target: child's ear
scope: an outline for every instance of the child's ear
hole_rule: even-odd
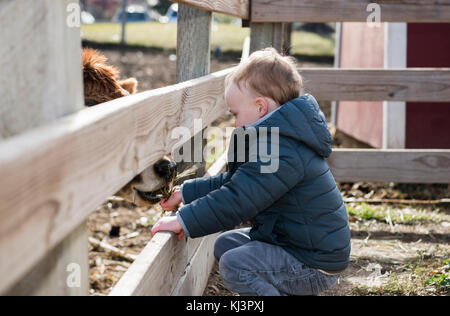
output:
[[[259,97],[255,99],[255,103],[258,108],[258,110],[260,117],[261,117],[265,116],[268,112],[268,104],[266,99],[262,97]]]
[[[132,94],[136,93],[137,89],[138,82],[137,81],[135,78],[131,78],[121,81],[119,81],[120,86],[131,94]]]

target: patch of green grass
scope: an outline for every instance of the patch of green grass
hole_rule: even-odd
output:
[[[126,32],[126,38],[127,44],[132,45],[146,46],[167,49],[174,49],[176,46],[176,35],[177,29],[175,24],[164,24],[153,22],[148,23],[131,23],[127,25]],[[121,37],[121,25],[117,23],[96,23],[98,24],[84,25],[81,26],[81,36],[83,40],[85,40],[102,43],[120,43]]]
[[[424,283],[426,285],[433,286],[437,287],[442,290],[447,290],[445,291],[450,292],[450,259],[447,259],[442,262],[445,264],[438,273],[432,274],[431,278],[426,279]]]
[[[348,214],[355,217],[360,220],[370,220],[374,219],[378,221],[395,224],[411,225],[428,222],[440,223],[441,222],[450,220],[450,216],[436,212],[431,212],[426,210],[407,208],[394,208],[382,206],[376,206],[376,207],[363,203],[359,204],[349,203],[347,207]]]
[[[334,56],[335,41],[333,37],[322,36],[314,33],[308,32],[303,32],[297,31],[292,33],[291,46],[291,54],[296,54],[318,56]]]
[[[152,47],[166,49],[176,49],[177,25],[172,23],[167,24],[163,24],[156,22],[147,22],[145,23],[131,23],[127,25],[126,32],[127,45],[132,45]],[[334,56],[334,39],[307,32],[293,32],[292,37],[291,54],[298,54],[320,56]],[[250,33],[250,28],[242,28],[240,25],[219,23],[212,25],[211,45],[212,49],[219,46],[222,51],[242,51],[244,40]],[[120,43],[121,37],[121,25],[117,23],[96,23],[98,24],[84,25],[81,26],[82,39],[95,42],[104,43]]]

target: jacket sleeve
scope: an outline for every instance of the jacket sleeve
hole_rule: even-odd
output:
[[[254,217],[257,213],[266,209],[278,200],[302,180],[304,173],[304,168],[301,160],[292,156],[288,157],[280,157],[278,170],[272,173],[261,173],[261,164],[257,162],[248,162],[241,165],[232,176],[231,179],[215,190],[210,192],[204,196],[180,208],[178,214],[182,219],[184,226],[189,232],[190,237],[194,238],[203,236],[232,228],[237,225]]]
[[[227,173],[226,172],[220,174],[216,176],[191,179],[184,182],[181,188],[182,200],[185,205],[190,203],[193,201],[206,195],[210,192],[217,189],[222,185]]]

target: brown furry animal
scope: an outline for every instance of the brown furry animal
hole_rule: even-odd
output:
[[[115,67],[107,64],[107,58],[102,54],[96,50],[88,48],[82,50],[82,66],[84,85],[85,106],[92,106],[136,93],[137,87],[137,81],[135,78],[131,78],[124,80],[120,80],[119,75],[119,70]]]
[[[107,58],[102,54],[96,50],[85,48],[82,52],[82,67],[84,83],[85,106],[92,106],[136,93],[137,87],[137,81],[134,77],[124,80],[120,80],[119,75],[119,70],[115,67],[107,64]],[[161,192],[167,191],[167,186],[171,184],[176,174],[176,164],[167,157],[164,157],[153,166],[145,170],[115,194],[139,206],[150,206],[160,201],[161,197]]]

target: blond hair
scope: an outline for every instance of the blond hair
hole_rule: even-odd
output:
[[[247,85],[253,92],[262,96],[270,98],[279,104],[282,105],[291,100],[297,98],[301,95],[303,87],[301,75],[297,71],[295,58],[281,55],[273,48],[267,48],[253,53],[246,59],[242,61],[233,72],[228,75],[225,83],[226,87],[233,82],[241,89],[241,84]]]

